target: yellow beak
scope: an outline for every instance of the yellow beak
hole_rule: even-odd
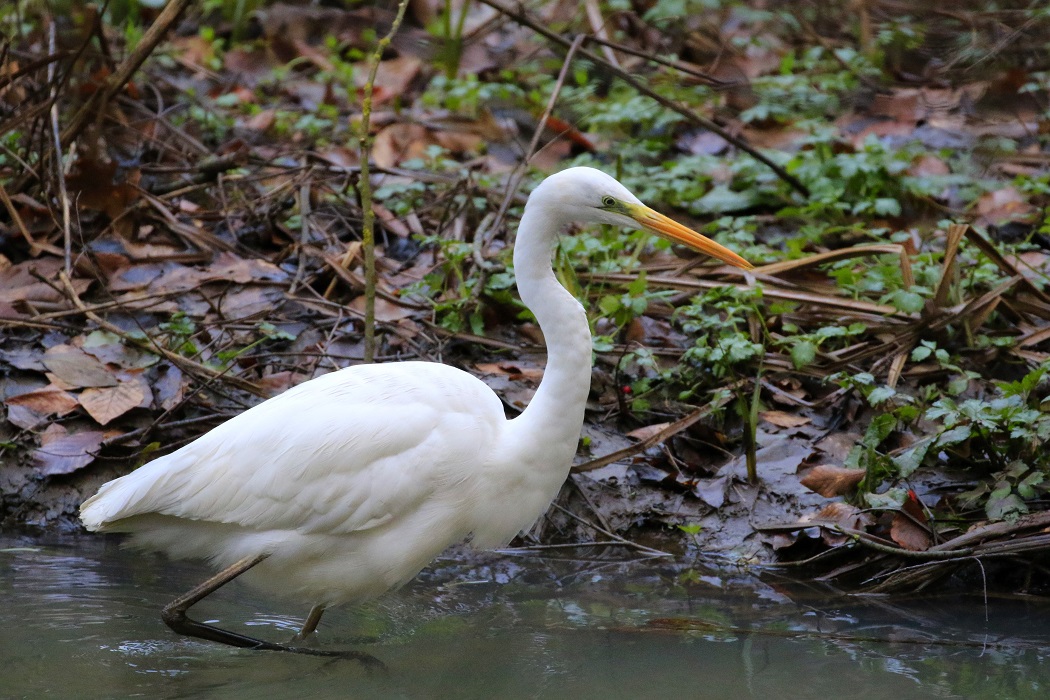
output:
[[[681,243],[698,251],[734,266],[750,271],[754,266],[746,260],[727,248],[681,224],[643,205],[637,204],[625,204],[629,214],[642,227],[675,242]]]

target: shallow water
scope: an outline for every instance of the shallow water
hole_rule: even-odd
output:
[[[1050,696],[1050,602],[1023,598],[991,600],[963,597],[906,601],[838,596],[764,575],[762,580],[734,570],[697,570],[683,586],[680,567],[655,559],[627,563],[491,555],[479,561],[445,557],[410,585],[368,606],[327,611],[316,644],[324,648],[357,648],[381,658],[388,667],[387,673],[369,673],[353,662],[290,654],[240,650],[174,636],[159,619],[158,608],[209,575],[205,566],[127,552],[98,537],[56,542],[0,538],[0,698],[344,698],[722,698],[1046,698]],[[271,600],[234,582],[191,611],[191,615],[252,636],[286,642],[310,606]]]

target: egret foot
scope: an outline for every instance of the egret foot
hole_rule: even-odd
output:
[[[177,633],[242,648],[261,650],[284,651],[319,656],[352,659],[360,662],[370,669],[386,669],[385,665],[379,660],[366,652],[352,651],[322,650],[278,644],[235,633],[190,619],[186,614],[189,608],[227,583],[264,560],[269,555],[263,554],[238,561],[171,602],[162,609],[161,615],[164,622]],[[315,605],[306,622],[312,623],[311,632],[315,629],[324,607]]]
[[[326,606],[320,604],[312,607],[301,629],[292,639],[292,641],[302,641],[308,638],[314,633],[325,610]]]

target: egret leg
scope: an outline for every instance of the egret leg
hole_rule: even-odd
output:
[[[293,641],[301,640],[305,639],[315,631],[326,608],[324,604],[319,604],[312,607],[300,631],[293,639]]]
[[[261,650],[286,651],[311,655],[354,659],[371,668],[385,668],[384,664],[373,656],[364,652],[353,651],[319,650],[273,643],[225,630],[190,619],[186,614],[189,608],[227,583],[263,561],[268,555],[264,554],[242,559],[211,577],[165,606],[161,614],[163,621],[177,633],[238,647]],[[312,619],[315,628],[323,610],[323,606],[314,619],[314,609],[307,621]]]

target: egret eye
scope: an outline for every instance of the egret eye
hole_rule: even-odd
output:
[[[616,204],[616,200],[611,196],[606,195],[602,199],[602,203],[603,207],[607,208],[611,208]]]

